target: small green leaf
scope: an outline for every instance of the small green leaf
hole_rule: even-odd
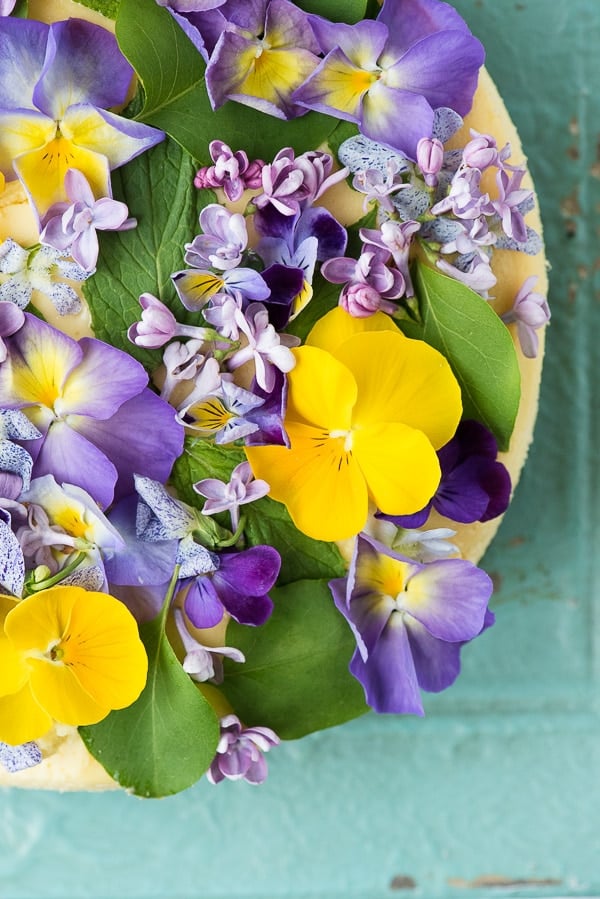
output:
[[[106,17],[113,20],[116,18],[121,0],[76,0],[77,3],[100,13]]]
[[[328,578],[342,576],[345,572],[345,565],[337,546],[332,543],[315,540],[301,533],[294,525],[284,505],[266,497],[242,507],[241,511],[246,521],[244,533],[249,545],[271,545],[281,554],[282,566],[278,581],[280,585],[303,578]],[[182,500],[196,506],[201,505],[201,498],[192,490],[192,484],[203,478],[214,477],[227,482],[234,467],[246,458],[242,450],[232,447],[221,447],[207,440],[187,438],[184,445],[184,452],[175,464],[171,480]]]
[[[158,6],[155,0],[121,0],[116,26],[116,33],[122,51],[134,68],[144,88],[145,104],[139,118],[166,131],[198,161],[209,162],[209,141],[219,138],[236,150],[242,148],[252,157],[270,159],[284,146],[291,146],[298,152],[318,148],[338,125],[337,119],[312,112],[291,121],[284,122],[250,107],[229,102],[215,112],[211,106],[204,81],[205,63],[196,48],[165,8]]]
[[[516,352],[509,331],[496,313],[478,294],[459,282],[425,265],[417,263],[415,267],[414,282],[422,320],[421,324],[404,318],[396,323],[407,336],[424,340],[437,349],[447,358],[461,387],[464,411],[462,417],[476,419],[488,427],[495,435],[501,450],[508,449],[520,400],[520,372]]]
[[[152,372],[162,361],[162,351],[139,349],[127,339],[127,328],[140,319],[139,295],[145,292],[154,294],[170,307],[181,322],[202,324],[199,314],[187,313],[178,299],[170,275],[184,267],[184,243],[191,241],[199,231],[198,216],[201,208],[213,199],[212,191],[197,191],[193,186],[194,167],[190,159],[175,142],[167,140],[112,174],[113,191],[115,198],[127,203],[131,215],[137,219],[138,226],[130,231],[102,233],[101,250],[95,275],[84,284],[83,290],[91,312],[94,335],[133,355]]]
[[[296,5],[307,12],[317,14],[334,22],[344,22],[349,24],[353,24],[366,17],[367,0],[298,0]]]
[[[336,609],[326,580],[301,580],[270,592],[275,605],[271,618],[260,628],[243,627],[231,621],[227,635],[228,644],[240,648],[247,659],[244,665],[225,664],[225,680],[221,689],[245,725],[269,725],[281,738],[294,739],[316,730],[340,724],[367,711],[362,688],[349,672],[348,665],[355,647],[354,637],[346,621]]]
[[[79,728],[80,733],[89,751],[121,786],[142,797],[160,797],[180,792],[195,783],[209,767],[215,753],[219,735],[217,715],[210,704],[184,671],[165,635],[165,615],[162,611],[156,619],[140,626],[140,634],[148,653],[149,667],[147,683],[138,700],[128,708],[111,712],[107,718],[95,725]]]

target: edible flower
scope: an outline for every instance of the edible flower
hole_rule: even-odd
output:
[[[253,785],[258,785],[266,779],[268,771],[264,754],[281,742],[273,730],[266,727],[258,727],[244,728],[236,714],[229,714],[220,720],[221,734],[214,759],[206,775],[209,783],[216,784],[226,779],[233,780],[244,780]]]
[[[34,594],[17,603],[1,597],[0,619],[3,629],[0,634],[0,739],[14,746],[39,738],[49,731],[54,722],[74,726],[96,723],[106,717],[111,710],[127,707],[138,697],[145,684],[147,672],[147,658],[134,618],[121,602],[106,594],[87,591],[77,586],[59,586]]]
[[[323,317],[308,337],[307,344],[292,351],[297,365],[288,373],[288,402],[284,425],[291,443],[290,448],[269,446],[244,448],[255,476],[271,484],[270,497],[284,503],[298,529],[319,540],[341,540],[355,535],[366,525],[370,501],[389,514],[409,514],[422,508],[435,492],[441,475],[435,450],[445,444],[454,434],[461,415],[460,388],[444,356],[424,343],[405,338],[383,313],[356,320],[339,307]]]

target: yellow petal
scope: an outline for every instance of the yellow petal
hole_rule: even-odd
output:
[[[67,109],[60,123],[61,132],[76,148],[85,148],[96,155],[107,159],[108,165],[111,170],[127,162],[133,157],[139,154],[142,147],[139,139],[128,135],[118,127],[111,125],[104,117],[112,113],[102,114],[96,109],[85,104],[74,104]],[[115,121],[125,121],[120,117],[115,117]],[[106,192],[96,196],[107,196]]]
[[[24,154],[17,158],[14,163],[14,168],[30,194],[41,218],[53,203],[67,200],[64,188],[64,178],[69,168],[75,168],[81,171],[87,178],[95,197],[110,196],[110,178],[108,160],[103,156],[91,150],[76,145],[62,136],[58,136],[41,148]]]
[[[462,408],[460,387],[446,359],[437,351],[422,341],[406,339],[400,332],[384,331],[359,334],[349,339],[337,348],[335,355],[354,374],[358,387],[358,396],[353,415],[353,424],[363,426],[383,422],[401,422],[424,432],[435,449],[441,448],[452,437],[460,420]]]
[[[221,278],[209,272],[204,272],[193,270],[188,270],[176,276],[176,286],[178,291],[185,299],[186,308],[194,310],[202,308],[214,294],[220,291],[223,287],[225,283]]]
[[[22,653],[44,655],[53,646],[63,639],[69,627],[72,610],[77,598],[77,592],[82,588],[68,587],[57,587],[31,595],[18,603],[7,615],[5,623],[5,632],[14,648]]]
[[[291,518],[300,531],[316,539],[329,541],[345,539],[358,533],[365,525],[368,513],[368,498],[365,480],[352,454],[345,451],[344,437],[332,438],[324,431],[294,422],[286,424],[292,447],[246,447],[245,451],[255,476],[267,480],[271,487],[270,496],[286,505]]]
[[[411,514],[421,510],[430,500],[438,486],[441,474],[437,455],[427,437],[421,432],[400,423],[380,423],[353,430],[353,454],[365,478],[371,498],[380,510],[386,514],[398,515]]]
[[[56,122],[52,119],[33,111],[20,110],[15,112],[3,112],[0,125],[2,136],[0,143],[0,168],[11,177],[13,160],[25,153],[45,147],[56,136]]]
[[[0,698],[0,740],[13,745],[18,745],[44,736],[50,729],[53,723],[51,718],[40,706],[36,701],[27,683],[19,692]]]
[[[0,630],[0,696],[12,694],[20,690],[27,681],[28,671],[23,658],[22,653],[16,650],[4,634]]]
[[[252,63],[245,78],[236,92],[254,97],[262,98],[279,107],[289,99],[294,90],[302,84],[314,68],[314,58],[310,57],[306,58],[306,54],[300,54],[295,50],[273,49],[265,47],[260,54],[252,59]]]
[[[59,662],[47,660],[33,659],[31,663],[30,688],[36,701],[52,719],[66,725],[77,726],[96,723],[108,715],[111,707],[98,704],[92,696],[84,690],[72,668]]]
[[[290,421],[299,421],[318,426],[326,431],[335,430],[345,430],[350,427],[353,407],[356,401],[357,393],[356,384],[348,369],[329,353],[315,347],[303,346],[292,351],[297,363],[288,375],[288,403],[285,422],[286,430]]]
[[[338,306],[322,317],[311,330],[306,340],[306,344],[319,347],[333,354],[339,346],[355,334],[371,331],[389,330],[400,333],[397,327],[391,318],[383,312],[379,312],[364,318],[358,318],[351,315],[342,308]]]

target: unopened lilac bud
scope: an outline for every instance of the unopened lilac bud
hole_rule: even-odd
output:
[[[171,311],[159,300],[151,294],[145,293],[140,296],[139,301],[142,308],[142,320],[131,325],[127,332],[129,340],[138,346],[151,349],[155,349],[163,346],[171,340],[177,332],[177,322]]]
[[[469,167],[483,171],[493,165],[498,161],[498,151],[495,139],[489,135],[472,132],[474,135],[473,139],[466,145],[463,151],[463,161]]]
[[[347,285],[342,292],[339,303],[342,308],[352,316],[358,318],[366,318],[385,307],[386,308],[391,304],[386,303],[376,289],[368,284],[360,282],[355,282]]]
[[[440,171],[442,167],[444,159],[444,150],[443,145],[439,139],[435,138],[422,138],[417,145],[417,164],[425,176],[425,180],[428,186],[437,186],[437,175]]]
[[[205,166],[198,170],[194,178],[194,186],[199,189],[205,189],[217,186],[219,185],[212,182],[215,180],[210,177],[210,167]]]
[[[247,169],[244,173],[244,181],[247,189],[257,189],[262,187],[262,170],[266,163],[261,158],[250,162]]]

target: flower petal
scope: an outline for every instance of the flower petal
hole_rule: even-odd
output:
[[[56,122],[35,110],[17,109],[19,110],[0,110],[0,170],[9,178],[14,178],[13,160],[25,153],[45,147],[56,136]]]
[[[337,306],[320,318],[310,331],[306,341],[307,345],[316,346],[335,355],[338,347],[355,334],[367,331],[376,331],[389,330],[393,332],[400,333],[398,328],[390,317],[384,313],[379,312],[364,318],[358,318],[351,315],[341,307]]]
[[[43,67],[49,30],[48,25],[30,19],[12,18],[1,18],[0,23],[0,107],[6,109],[31,108],[34,88],[40,76]]]
[[[84,353],[80,363],[67,378],[63,385],[60,398],[54,404],[55,411],[62,416],[73,413],[104,419],[111,417],[125,401],[138,394],[147,386],[148,378],[142,366],[127,354],[99,340],[92,338],[82,338],[78,343]]]
[[[335,429],[349,429],[351,422],[353,408],[356,402],[357,394],[356,384],[349,370],[329,353],[315,347],[304,346],[292,351],[297,364],[288,375],[288,399],[286,425],[290,422],[303,422],[312,424],[328,432]]]
[[[373,140],[400,151],[411,159],[415,159],[417,143],[423,137],[431,135],[433,124],[433,111],[428,100],[416,92],[395,89],[380,81],[373,85],[366,95],[363,102],[361,128],[362,133]]]
[[[462,644],[444,641],[432,636],[426,628],[416,620],[407,618],[405,622],[418,682],[421,689],[431,692],[440,692],[453,684],[460,672],[460,651]]]
[[[61,122],[61,132],[79,148],[84,148],[107,157],[111,170],[122,165],[163,140],[165,134],[156,128],[131,120],[102,109],[98,109],[86,103],[70,106]],[[100,193],[94,192],[97,197],[111,195],[110,190]],[[82,170],[80,166],[73,162],[72,166]],[[89,180],[89,175],[83,170]]]
[[[378,77],[374,72],[366,71],[351,61],[341,49],[334,49],[326,57],[310,77],[294,94],[294,99],[298,104],[317,111],[358,123],[361,119],[361,110],[363,97]]]
[[[0,698],[0,739],[12,745],[18,745],[44,736],[52,726],[52,719],[36,700],[32,693],[29,683],[26,683],[20,691]]]

